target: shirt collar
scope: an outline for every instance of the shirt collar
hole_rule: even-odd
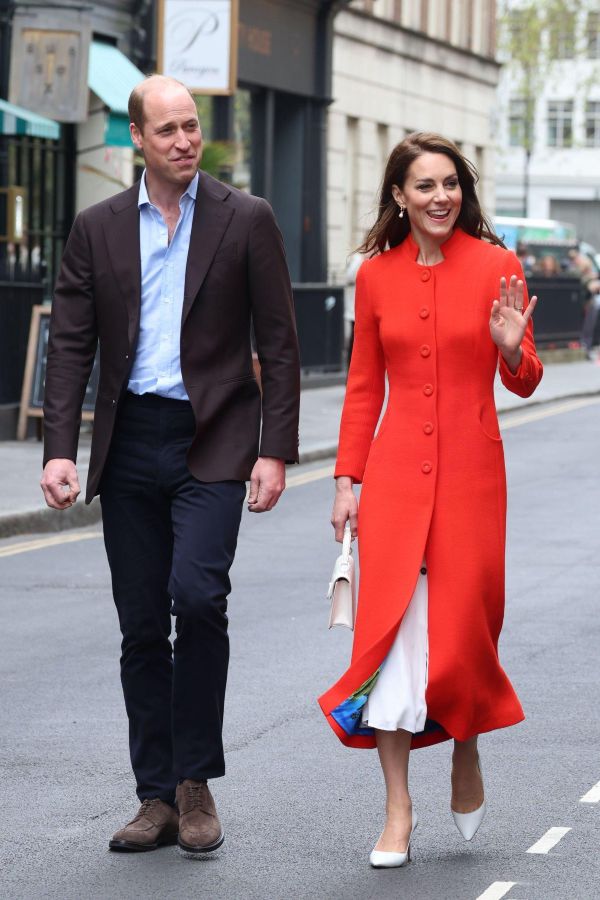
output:
[[[150,203],[146,183],[146,171],[145,168],[141,178],[138,199],[138,208]],[[197,172],[181,198],[188,196],[194,201],[196,200],[199,177]]]

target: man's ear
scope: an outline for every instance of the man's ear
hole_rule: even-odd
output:
[[[132,122],[129,127],[130,129],[130,134],[132,141],[134,145],[138,150],[142,150],[142,137],[140,132],[137,126]]]

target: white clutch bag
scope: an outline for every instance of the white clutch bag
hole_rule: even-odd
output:
[[[356,614],[356,594],[355,565],[351,548],[351,534],[349,522],[345,526],[342,548],[342,553],[335,561],[327,596],[331,603],[329,622],[329,628],[336,626],[344,626],[353,630]]]

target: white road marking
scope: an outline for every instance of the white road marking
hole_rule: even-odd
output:
[[[585,803],[596,803],[600,802],[600,780],[596,785],[589,790],[585,795],[580,798],[580,802]]]
[[[525,852],[533,854],[547,854],[552,848],[556,846],[559,842],[571,829],[570,827],[552,827],[536,842]]]
[[[103,537],[103,532],[99,531],[95,532],[77,533],[61,533],[55,536],[17,543],[0,548],[0,557],[7,557],[35,550],[39,550],[48,547]]]
[[[496,881],[475,899],[478,900],[500,900],[518,883],[507,881]]]

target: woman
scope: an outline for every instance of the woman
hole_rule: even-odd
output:
[[[539,259],[539,263],[534,268],[534,272],[539,275],[550,278],[561,275],[561,267],[556,257],[551,254],[546,254]]]
[[[484,816],[485,802],[476,738],[478,734],[522,721],[522,706],[498,660],[497,645],[503,617],[506,492],[503,451],[492,390],[497,366],[505,386],[522,397],[530,396],[542,377],[542,366],[536,355],[530,318],[537,298],[528,301],[520,264],[489,228],[475,193],[476,173],[452,142],[434,134],[414,133],[392,150],[384,177],[377,219],[360,250],[372,256],[363,263],[357,277],[355,342],[341,424],[332,525],[339,541],[349,519],[353,536],[359,535],[361,580],[351,667],[318,701],[341,742],[354,748],[378,748],[387,790],[386,823],[370,859],[373,866],[405,865],[415,824],[408,787],[409,750],[454,738],[451,809],[460,832],[470,841]],[[383,403],[386,372],[390,397],[377,436],[373,437]],[[359,514],[352,484],[363,482]]]

